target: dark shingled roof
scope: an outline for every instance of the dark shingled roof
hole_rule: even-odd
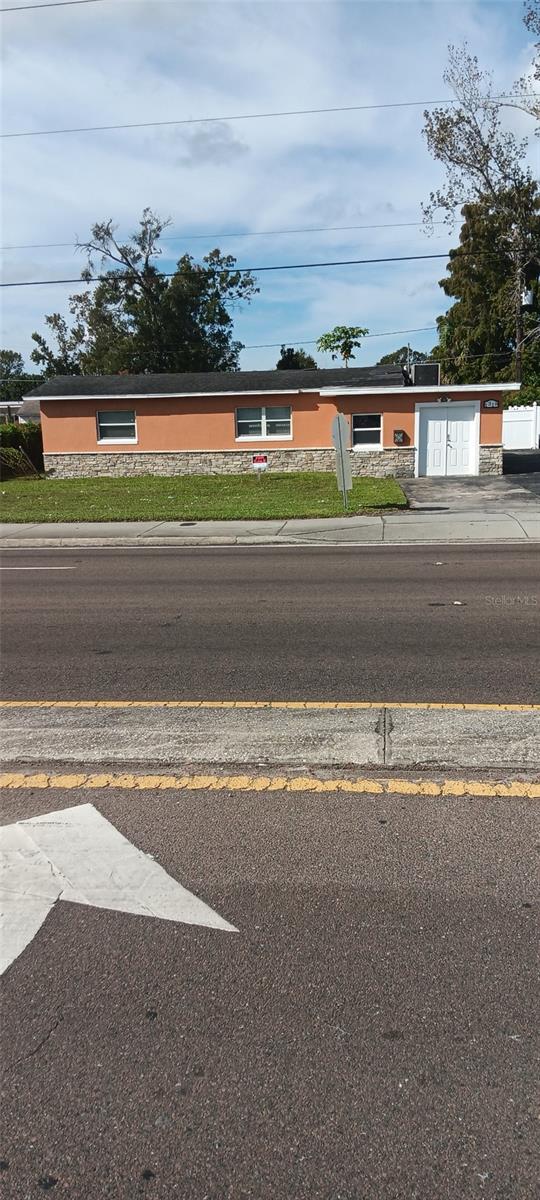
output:
[[[62,376],[48,380],[27,395],[32,398],[99,397],[113,398],[132,395],[141,396],[156,394],[211,394],[259,391],[277,392],[312,389],[316,391],[322,388],[342,385],[364,387],[400,387],[403,383],[401,368],[397,366],[375,366],[363,368],[318,369],[162,374],[91,376]]]
[[[19,417],[24,419],[25,421],[39,423],[41,418],[39,399],[34,391],[31,395],[37,398],[27,399],[24,400],[18,413]]]

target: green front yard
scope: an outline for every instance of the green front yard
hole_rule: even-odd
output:
[[[1,482],[0,519],[5,522],[117,521],[160,520],[280,519],[310,517],[333,517],[344,514],[334,474],[328,473],[268,473],[259,480],[252,475],[171,477],[144,476],[135,478],[100,478],[69,480],[37,479],[14,479]],[[407,500],[395,479],[355,478],[349,501],[349,512],[358,513],[406,507]]]

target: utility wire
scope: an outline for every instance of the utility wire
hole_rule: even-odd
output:
[[[437,326],[431,326],[429,327],[418,327],[411,329],[384,331],[376,333],[369,333],[363,336],[363,339],[375,339],[384,337],[395,336],[425,331],[430,332],[436,332]],[[246,350],[262,348],[273,348],[281,349],[282,344],[289,347],[312,345],[316,344],[318,339],[304,339],[297,342],[283,341],[271,344],[242,344],[242,350]],[[179,346],[165,345],[161,345],[160,349],[164,351],[169,351],[173,352],[177,350]]]
[[[267,237],[315,233],[353,231],[414,227],[418,228],[422,226],[422,222],[399,222],[330,227],[309,227],[297,229],[287,229],[268,231],[229,232],[194,234],[186,233],[161,237],[159,241],[166,242],[204,240],[236,238]],[[83,243],[62,243],[18,244],[0,246],[0,251],[8,251],[49,248],[85,248]],[[434,221],[433,225],[444,225],[445,221]]]
[[[497,358],[511,358],[515,352],[512,348],[506,351],[460,356],[462,355],[453,356],[439,355],[436,361],[442,363],[467,362],[480,359]],[[48,377],[36,373],[35,375],[23,376],[13,376],[0,379],[0,384],[21,381],[35,382],[37,384],[40,382],[46,382]],[[383,333],[368,335],[372,337],[378,337],[391,336]],[[289,345],[302,345],[311,344],[305,339],[302,343],[289,343]],[[261,347],[255,346],[242,346],[245,350]],[[451,387],[457,385],[441,383],[441,389],[445,386]],[[172,374],[184,372],[157,372],[157,374],[163,373]],[[402,330],[404,331],[394,331],[397,333],[414,332],[412,331]],[[511,383],[515,381],[510,380],[508,381],[499,381]],[[313,368],[317,370],[327,369],[325,368]],[[282,343],[277,343],[276,346],[280,347]],[[466,383],[461,386],[468,386]],[[426,358],[426,362],[431,361]],[[355,369],[351,368],[351,373]],[[396,363],[397,366],[401,365]]]
[[[427,331],[436,331],[436,326],[418,327],[414,329],[407,329],[388,331],[384,331],[377,333],[371,333],[365,336],[371,338],[379,338],[389,336],[395,336],[409,333]],[[33,380],[44,377],[37,373],[34,375],[23,375],[1,378],[0,383],[4,383],[13,382],[17,380]],[[281,342],[270,344],[259,344],[243,345],[242,350],[261,348],[280,348],[284,343],[283,339]],[[304,339],[299,342],[287,342],[287,346],[301,346],[309,344],[315,344],[318,339]],[[177,349],[177,347],[160,347],[163,349]]]
[[[289,110],[268,112],[221,115],[213,117],[190,118],[104,125],[84,127],[69,127],[57,129],[22,131],[0,134],[1,138],[8,139],[120,130],[209,124],[226,122],[278,118],[296,116],[398,109],[422,107],[451,106],[460,102],[446,98],[441,100],[411,101],[318,108],[303,110]],[[512,97],[504,95],[482,98],[494,103]]]
[[[442,363],[465,362],[486,358],[504,358],[513,357],[514,349],[504,351],[462,356],[460,355],[455,356],[439,355],[437,360]],[[7,377],[0,379],[0,384],[21,381],[35,382],[40,381],[46,381],[47,377],[37,373],[33,375],[23,376],[23,375]],[[400,330],[391,332],[366,335],[373,338],[389,336],[411,332],[418,332],[422,330]],[[294,343],[288,342],[288,346],[314,344],[305,338],[302,342]],[[246,345],[241,348],[244,350],[258,348],[263,348],[260,346]],[[273,344],[270,348],[281,347],[282,343]],[[422,327],[427,331],[437,327]],[[454,385],[442,383],[441,387]],[[183,373],[181,372],[162,372],[166,373]]]
[[[298,346],[314,345],[319,339],[304,339],[293,342],[282,339],[282,342],[273,343],[245,345],[242,349],[269,348],[280,348],[284,344],[286,348]],[[431,326],[427,327],[419,327],[375,333],[371,333],[363,335],[363,339],[402,335],[410,333],[436,331],[437,326]]]
[[[380,264],[394,262],[421,261],[439,259],[448,259],[449,253],[439,253],[437,254],[395,256],[353,260],[339,260],[324,262],[281,264],[242,268],[243,267],[220,268],[220,274],[234,274],[255,273],[294,270],[356,265]],[[106,280],[106,276],[91,276],[86,279],[80,277],[64,279],[54,279],[1,283],[0,288],[6,288],[63,284],[77,284],[98,283]],[[163,278],[173,278],[178,272],[173,272],[159,272],[158,275]],[[132,273],[119,271],[113,273],[121,278],[132,278]]]
[[[51,2],[38,4],[21,5],[1,8],[0,13],[9,13],[14,12],[40,9],[45,8],[52,8],[102,2],[104,0],[51,0]]]

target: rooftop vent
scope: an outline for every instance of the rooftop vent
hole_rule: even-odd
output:
[[[433,386],[438,387],[440,384],[440,364],[431,362],[417,363],[412,366],[413,387],[428,387]]]

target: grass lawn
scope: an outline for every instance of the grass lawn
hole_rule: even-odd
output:
[[[334,517],[343,514],[342,500],[333,473],[268,473],[259,480],[253,475],[113,478],[99,478],[64,480],[26,478],[2,481],[0,497],[0,516],[3,522],[27,522],[240,519],[279,519],[309,517]],[[381,479],[356,477],[349,498],[349,513],[406,507],[407,502],[402,490],[393,478]]]

